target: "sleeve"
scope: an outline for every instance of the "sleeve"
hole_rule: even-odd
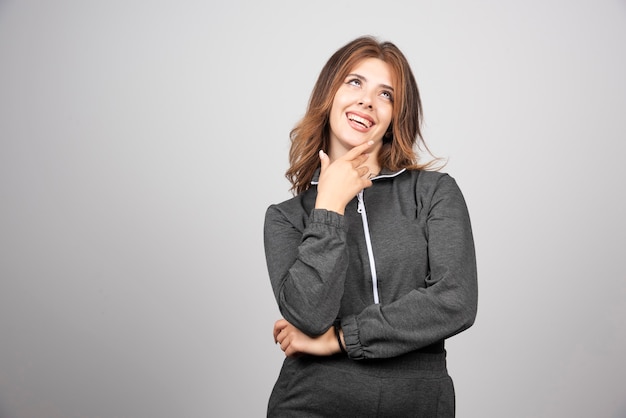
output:
[[[285,319],[302,331],[311,336],[317,336],[327,331],[337,317],[343,292],[347,266],[346,234],[343,216],[335,212],[319,209],[313,209],[310,214],[308,223],[303,228],[297,228],[277,205],[271,205],[266,212],[264,230],[264,242],[267,266],[272,287],[280,312]]]
[[[381,358],[398,356],[452,336],[470,327],[476,318],[478,290],[475,250],[469,215],[463,195],[452,177],[444,175],[439,177],[427,208],[426,221],[428,244],[428,260],[430,273],[426,280],[427,287],[415,289],[392,303],[385,305],[370,305],[357,315],[344,317],[341,324],[349,356],[354,359]]]

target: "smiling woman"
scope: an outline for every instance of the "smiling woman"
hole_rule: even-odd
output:
[[[418,87],[410,67],[404,55],[392,42],[379,42],[370,37],[361,37],[349,43],[335,53],[324,66],[313,89],[306,114],[291,132],[290,166],[286,173],[295,194],[308,190],[313,175],[319,164],[318,150],[330,150],[330,119],[335,100],[342,100],[340,90],[356,89],[353,101],[369,100],[362,95],[370,89],[380,89],[378,99],[382,100],[383,108],[388,102],[391,112],[391,121],[384,132],[377,157],[378,165],[393,170],[399,170],[403,168],[424,169],[433,168],[438,162],[438,158],[423,162],[415,152],[416,148],[429,151],[421,136],[422,107]],[[382,111],[379,107],[380,101],[376,100],[364,106],[372,110],[375,103],[377,113]],[[371,73],[371,77],[379,77],[371,80],[365,78],[366,74],[358,74],[359,67]],[[359,108],[359,112],[351,115],[372,117],[368,113]]]
[[[392,97],[391,77],[392,71],[389,65],[377,58],[367,58],[360,62],[346,78],[335,94],[330,115],[330,140],[329,149],[332,150],[331,161],[335,160],[337,156],[345,154],[348,150],[369,140],[375,140],[382,137],[390,126],[393,108]],[[377,160],[372,159],[367,165],[371,174],[380,172]],[[383,142],[379,142],[369,151],[377,153]]]
[[[421,136],[421,104],[417,84],[405,57],[394,44],[362,36],[340,48],[326,63],[313,90],[306,114],[291,132],[290,163],[286,176],[291,182],[295,197],[267,209],[265,220],[265,252],[271,284],[282,318],[275,322],[273,336],[286,357],[268,404],[268,416],[353,416],[366,417],[387,416],[452,417],[455,413],[454,387],[446,366],[445,340],[473,325],[477,308],[477,276],[472,232],[464,197],[451,176],[431,170],[434,160],[421,164],[417,149],[426,149]]]

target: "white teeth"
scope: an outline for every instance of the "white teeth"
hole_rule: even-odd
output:
[[[365,119],[353,114],[349,114],[348,117],[351,120],[362,124],[368,128],[372,126],[372,124],[369,120]]]

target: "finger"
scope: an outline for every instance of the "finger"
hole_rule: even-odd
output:
[[[290,357],[294,355],[295,354],[295,350],[293,350],[291,346],[287,346],[285,350],[283,350],[285,355],[288,357]]]
[[[274,325],[274,328],[281,329],[282,329],[289,325],[288,321],[284,320],[286,319],[280,318],[282,319],[277,320]]]
[[[281,328],[278,327],[276,323],[275,324],[273,328],[273,333],[274,341],[277,342],[277,339],[279,332],[280,334]]]
[[[289,336],[285,335],[281,335],[279,345],[282,351],[285,352],[290,349],[291,345],[291,339]]]
[[[366,153],[364,153],[354,158],[351,162],[353,168],[358,168],[358,167],[363,165],[369,158],[370,154]]]
[[[369,168],[366,166],[361,166],[356,168],[357,174],[358,172],[359,177],[362,177],[369,178],[370,172]]]
[[[288,322],[282,318],[274,323],[273,334],[275,342],[277,342],[277,337],[280,332],[287,326]]]
[[[330,160],[327,154],[322,150],[319,151],[319,156],[321,165],[320,170],[323,173],[330,163]]]
[[[289,336],[288,327],[285,327],[281,329],[276,336],[276,341],[281,343],[281,345],[288,336]]]
[[[368,141],[353,148],[344,155],[344,158],[348,160],[352,160],[357,157],[366,152],[374,143],[374,141]]]
[[[291,339],[286,339],[285,344],[283,351],[286,356],[290,357],[298,353],[298,351],[294,345],[294,341]]]
[[[276,332],[274,339],[276,343],[280,343],[283,341],[287,334],[283,331],[285,330],[280,330],[277,334]]]
[[[282,329],[276,336],[275,340],[278,345],[283,349],[283,345],[287,336],[286,333],[282,332]]]

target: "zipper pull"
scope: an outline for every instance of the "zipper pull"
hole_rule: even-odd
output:
[[[363,192],[363,190],[361,190],[357,195],[358,204],[357,205],[357,213],[358,213],[362,214],[364,211]]]

